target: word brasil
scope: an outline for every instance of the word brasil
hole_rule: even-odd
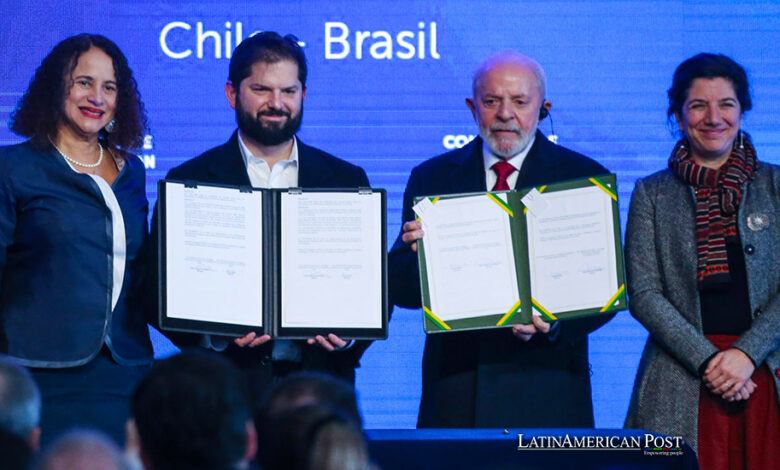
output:
[[[364,55],[364,47],[368,46],[368,55],[374,59],[391,59],[395,58],[406,60],[417,58],[426,59],[426,49],[432,59],[440,59],[440,55],[437,49],[437,22],[429,22],[427,35],[425,22],[418,22],[418,32],[405,30],[398,32],[395,37],[386,31],[356,31],[350,39],[350,28],[343,22],[325,22],[325,59],[345,59],[352,53],[355,59],[362,59]]]

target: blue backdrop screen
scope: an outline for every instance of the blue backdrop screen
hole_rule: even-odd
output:
[[[595,158],[618,175],[622,222],[635,179],[664,167],[674,140],[666,121],[666,91],[677,63],[701,51],[726,53],[748,69],[755,107],[744,119],[744,128],[752,134],[761,160],[780,163],[780,133],[774,128],[780,105],[780,59],[772,45],[780,42],[780,5],[771,1],[506,1],[496,0],[327,2],[311,0],[270,1],[46,0],[42,2],[24,1],[4,2],[0,43],[0,120],[7,121],[42,58],[61,38],[81,32],[101,33],[113,39],[129,57],[149,115],[151,128],[141,155],[146,165],[148,197],[154,203],[157,182],[172,167],[226,141],[235,127],[235,116],[224,95],[229,58],[237,42],[259,30],[294,34],[304,43],[310,70],[301,139],[365,168],[373,185],[388,191],[388,238],[393,241],[399,229],[402,194],[411,168],[429,157],[463,145],[478,132],[464,101],[471,91],[471,75],[479,60],[496,51],[512,47],[535,58],[546,68],[554,129],[560,144]],[[421,385],[420,368],[424,338],[420,311],[395,310],[388,341],[376,342],[366,353],[358,373],[358,389],[368,428],[414,427]],[[646,331],[624,311],[590,337],[595,420],[598,427],[622,427]],[[22,140],[1,126],[0,146]],[[171,351],[163,336],[154,336],[159,355]],[[551,134],[551,120],[545,120],[539,129]]]

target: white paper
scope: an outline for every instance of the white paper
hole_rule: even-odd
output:
[[[343,328],[382,328],[382,260],[384,255],[381,240],[381,194],[305,192],[298,194],[282,193],[281,204],[282,320],[282,327]]]
[[[509,220],[509,214],[493,200],[485,195],[439,199],[436,203],[436,216],[434,224],[429,224],[423,238],[426,268],[432,313],[444,321],[506,313],[519,300],[519,296]],[[498,194],[499,198],[506,202],[506,195]]]
[[[535,188],[534,188],[526,194],[521,200],[531,213],[537,217],[541,216],[544,211],[548,206],[543,197],[541,193]]]
[[[174,318],[256,326],[261,327],[263,315],[262,292],[262,192],[242,193],[236,189],[205,186],[186,188],[183,184],[166,183],[166,267],[167,317]]]
[[[598,186],[587,187],[541,194],[548,206],[540,218],[529,212],[527,216],[529,259],[532,295],[535,300],[552,313],[603,307],[617,291],[616,261],[612,207],[612,198]]]
[[[426,197],[421,199],[418,203],[413,206],[413,210],[420,219],[424,226],[427,226],[435,222],[435,206],[429,198]]]

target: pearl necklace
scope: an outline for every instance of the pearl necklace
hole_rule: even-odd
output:
[[[61,156],[69,162],[74,164],[80,166],[87,168],[93,168],[97,167],[102,163],[104,154],[102,145],[98,141],[99,151],[99,157],[96,163],[91,164],[83,163],[72,158],[68,156],[57,147],[51,139],[49,139],[51,143]]]

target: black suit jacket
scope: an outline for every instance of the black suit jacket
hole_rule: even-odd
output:
[[[536,335],[528,342],[519,341],[508,328],[429,335],[426,340],[423,362],[423,389],[417,427],[593,427],[587,334],[609,320],[610,316],[562,321],[554,341],[544,335]],[[413,201],[416,196],[486,191],[486,179],[483,160],[482,141],[479,137],[465,147],[427,160],[412,171],[404,196],[403,221],[414,220]],[[589,158],[552,143],[538,130],[535,141],[520,169],[516,187],[537,186],[565,180],[609,173],[604,167]],[[420,308],[421,300],[417,255],[402,241],[400,233],[389,255],[390,302],[406,308]]]
[[[238,185],[251,185],[240,149],[236,130],[227,143],[212,149],[170,170],[166,179],[191,180],[203,183]],[[315,148],[306,145],[298,138],[298,185],[303,188],[344,188],[369,187],[369,181],[363,169]],[[359,359],[371,341],[358,341],[351,347],[342,351],[328,352],[318,346],[312,346],[303,341],[298,341],[301,348],[303,369],[328,372],[354,384],[355,368],[359,366]],[[271,357],[272,341],[255,348],[240,348],[231,343],[224,353],[242,369],[253,369],[254,377],[250,379],[250,392],[254,395],[261,395],[271,380]],[[166,332],[167,336],[180,348],[199,346],[201,335],[184,333]],[[152,240],[157,241],[157,207],[152,224]],[[156,279],[156,271],[149,276]],[[156,253],[157,249],[151,249],[150,253]]]

